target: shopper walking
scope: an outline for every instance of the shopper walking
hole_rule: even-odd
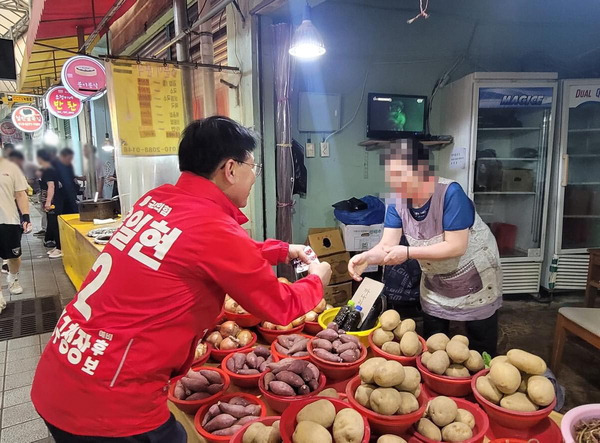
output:
[[[279,283],[271,266],[297,257],[308,263],[302,245],[291,245],[275,240],[253,241],[242,227],[248,220],[239,209],[246,206],[252,187],[261,169],[252,156],[257,140],[247,129],[226,117],[211,117],[191,123],[184,132],[179,148],[180,177],[176,185],[164,185],[150,191],[138,201],[98,258],[74,301],[67,306],[39,362],[32,387],[32,400],[38,412],[46,422],[56,442],[186,442],[186,434],[167,409],[167,385],[169,378],[189,370],[198,341],[214,325],[227,293],[255,316],[279,324],[286,324],[315,307],[323,297],[323,289],[330,281],[331,269],[328,263],[311,263],[307,277],[291,285]]]
[[[47,225],[44,239],[46,244],[53,242],[55,247],[47,252],[48,256],[53,259],[62,257],[61,247],[58,223],[58,215],[62,214],[63,206],[63,196],[61,190],[62,186],[57,173],[52,164],[52,159],[48,151],[44,149],[37,150],[37,160],[43,171],[40,185],[41,187],[41,197],[44,210],[47,216]]]
[[[418,260],[422,270],[420,299],[424,314],[424,335],[428,337],[439,332],[448,333],[450,320],[465,321],[471,349],[495,354],[497,343],[497,312],[502,302],[502,279],[497,244],[491,232],[475,211],[473,204],[458,183],[436,176],[429,165],[429,151],[419,143],[415,142],[407,150],[393,149],[383,155],[387,179],[396,203],[388,205],[382,241],[374,248],[353,257],[349,264],[349,272],[357,281],[365,267],[370,264],[391,265],[403,263],[409,258]],[[409,246],[399,245],[402,234],[406,236]]]
[[[78,213],[77,197],[79,190],[79,186],[76,180],[76,177],[73,165],[74,151],[69,148],[63,148],[60,152],[57,159],[53,162],[53,166],[58,174],[58,177],[62,185],[61,189],[63,201],[63,214],[74,214]]]
[[[25,177],[18,166],[4,158],[0,157],[0,258],[8,261],[8,271],[7,280],[9,293],[13,295],[21,294],[23,289],[19,282],[19,271],[21,263],[21,237],[23,232],[29,232],[31,228],[28,197],[26,191],[28,187]],[[0,313],[6,306],[6,302],[0,292]]]

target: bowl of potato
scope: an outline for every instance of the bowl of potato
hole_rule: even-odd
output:
[[[243,426],[239,431],[235,433],[231,439],[231,443],[281,443],[282,441],[280,433],[280,416],[269,416],[267,417],[260,418]]]
[[[464,399],[439,396],[429,401],[425,414],[414,426],[414,436],[418,441],[426,443],[444,442],[482,443],[489,426],[489,420],[486,414],[476,405]]]
[[[315,335],[322,330],[322,329],[318,322],[318,318],[321,313],[328,309],[332,309],[334,307],[331,305],[326,303],[325,299],[322,299],[320,303],[314,308],[312,310],[305,314],[305,323],[304,332],[310,335]]]
[[[401,435],[422,417],[427,405],[427,398],[421,387],[421,376],[418,370],[412,366],[403,367],[399,362],[392,360],[386,360],[380,357],[374,357],[367,360],[360,366],[359,375],[349,381],[346,387],[347,399],[351,406],[367,418],[374,434],[390,434]]]
[[[412,319],[401,320],[400,315],[394,310],[386,310],[380,317],[381,328],[375,329],[368,337],[368,341],[374,355],[390,360],[394,360],[398,361],[405,366],[416,366],[416,358],[427,350],[426,343],[424,339],[416,334],[416,322]]]
[[[489,416],[492,428],[496,425],[511,429],[528,429],[533,427],[548,416],[556,405],[555,391],[552,382],[542,374],[546,373],[547,366],[543,359],[535,355],[519,349],[511,349],[507,354],[495,357],[490,363],[490,369],[481,371],[472,378],[472,388],[475,398]]]
[[[298,334],[303,331],[304,325],[304,317],[299,317],[301,318],[295,320],[291,323],[287,325],[276,325],[270,322],[264,321],[257,326],[257,330],[266,342],[271,343],[275,340],[282,335]]]
[[[240,392],[235,393],[225,394],[216,401],[211,402],[204,405],[196,412],[194,419],[194,425],[199,434],[207,441],[211,443],[229,442],[234,434],[241,430],[243,426],[267,416],[267,408],[264,402],[254,395]]]
[[[221,364],[221,368],[230,378],[233,384],[240,387],[245,387],[256,388],[261,374],[267,370],[267,365],[273,361],[279,360],[272,355],[270,349],[265,346],[258,346],[256,347],[247,349],[231,354],[224,358]]]
[[[426,343],[427,351],[417,358],[417,367],[422,374],[425,385],[433,391],[442,395],[456,397],[465,397],[472,392],[471,383],[473,375],[485,367],[483,359],[480,353],[474,350],[468,350],[469,341],[467,337],[462,335],[455,335],[451,339],[442,333],[431,335]]]
[[[279,359],[290,358],[309,360],[309,355],[307,351],[307,347],[308,341],[313,337],[303,334],[288,334],[284,335],[279,335],[271,344],[271,351],[273,355]]]
[[[167,394],[168,398],[177,408],[186,413],[193,414],[204,404],[218,399],[228,388],[230,384],[230,378],[225,372],[218,368],[210,367],[195,367],[189,370],[187,374],[176,377],[170,380]]]
[[[255,326],[259,324],[261,320],[257,317],[251,314],[247,311],[240,305],[228,295],[226,295],[223,307],[223,312],[224,316],[227,320],[236,322],[240,326],[246,328]]]
[[[297,402],[289,406],[282,414],[280,428],[281,436],[284,443],[368,443],[370,439],[370,428],[366,417],[352,408],[344,401],[332,398],[320,398],[316,397]]]

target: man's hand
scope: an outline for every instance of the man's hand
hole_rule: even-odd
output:
[[[332,272],[330,264],[326,262],[321,262],[319,263],[313,262],[309,264],[308,275],[317,275],[321,280],[324,287],[328,285],[332,276]]]
[[[32,227],[29,214],[22,214],[22,228],[24,233],[26,234],[32,231]]]
[[[349,262],[348,266],[348,270],[350,275],[353,279],[357,281],[361,281],[362,279],[361,275],[368,266],[369,265],[368,260],[366,253],[361,253],[353,256]]]
[[[383,247],[384,252],[387,254],[384,259],[384,265],[398,265],[404,263],[408,258],[408,251],[407,247],[402,245],[390,247]]]
[[[47,201],[44,206],[44,210],[47,212],[51,210],[51,202],[49,202]]]
[[[309,258],[304,251],[305,245],[289,245],[289,249],[287,258],[285,263],[290,263],[290,261],[297,258],[301,260],[303,263],[310,264],[311,262]]]

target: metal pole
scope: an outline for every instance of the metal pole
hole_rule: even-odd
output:
[[[205,70],[202,72],[203,84],[204,117],[212,116],[216,114],[216,105],[215,78],[214,71],[210,70]],[[212,28],[212,24],[210,20],[201,25],[200,33],[201,62],[209,64],[214,64],[214,50]],[[198,2],[198,7],[201,8],[201,2]]]
[[[184,113],[184,121],[186,125],[193,120],[193,85],[192,70],[186,66],[181,66],[182,76],[183,99]],[[187,9],[187,4],[186,0],[173,0],[174,24],[175,34],[181,34],[188,24]],[[186,62],[190,62],[189,42],[187,38],[179,40],[176,45],[176,49],[177,61]]]

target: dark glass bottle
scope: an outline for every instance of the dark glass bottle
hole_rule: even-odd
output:
[[[342,328],[342,324],[344,323],[348,316],[350,312],[354,310],[355,301],[349,300],[346,305],[341,308],[338,313],[335,317],[333,321],[337,324],[339,328]]]
[[[348,332],[355,331],[360,323],[361,319],[361,315],[362,307],[357,305],[353,311],[349,313],[342,327],[341,328]]]

